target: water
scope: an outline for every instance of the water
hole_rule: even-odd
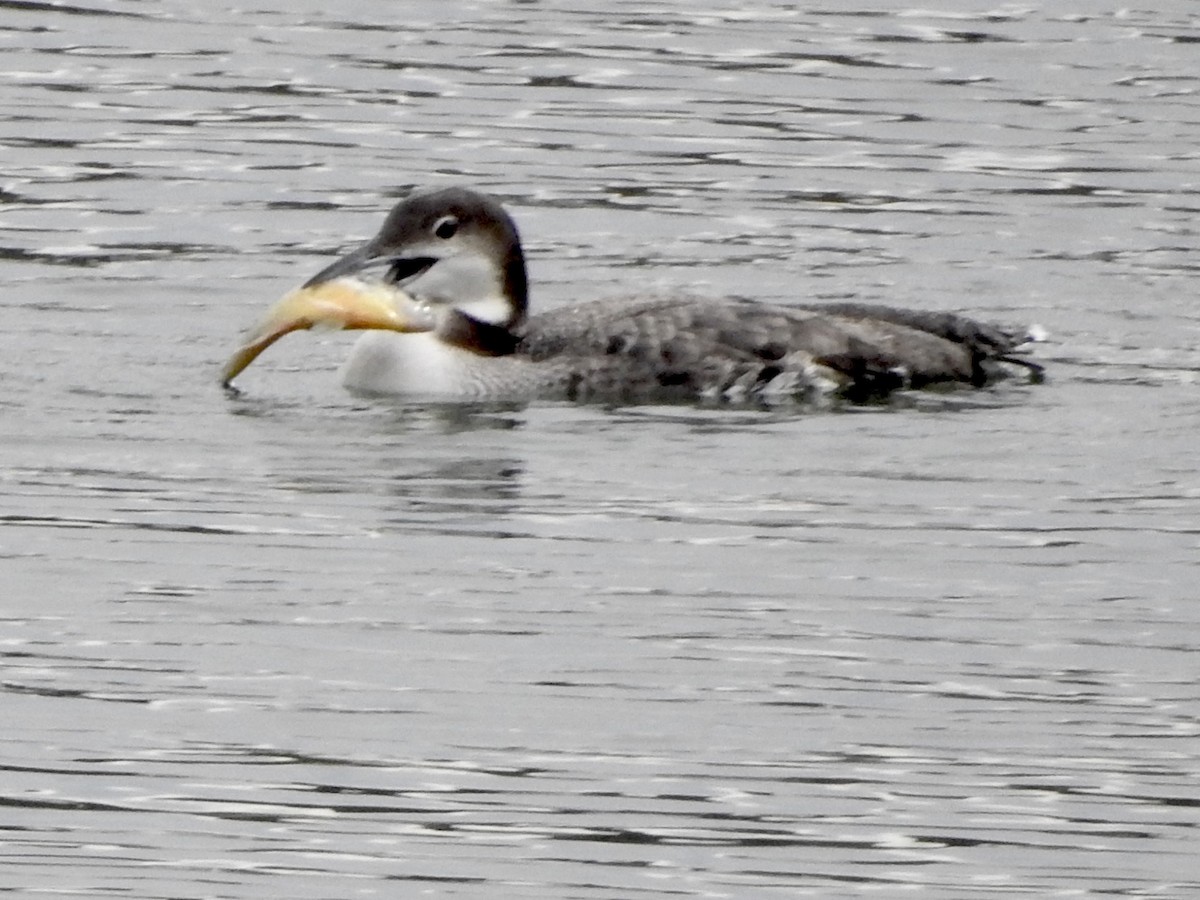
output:
[[[1195,845],[1200,745],[1196,675],[1198,324],[1194,295],[1200,106],[1191,4],[1006,6],[605,4],[279,4],[217,9],[167,2],[0,3],[0,257],[3,261],[0,673],[0,890],[18,895],[157,898],[564,897],[1191,896],[1200,891]],[[214,384],[219,365],[267,304],[376,228],[386,207],[413,184],[467,182],[502,195],[523,227],[539,306],[636,290],[894,302],[1046,327],[1047,384],[913,398],[894,407],[816,414],[677,408],[446,408],[352,398],[335,381],[350,335],[298,335],[270,348],[231,401]]]

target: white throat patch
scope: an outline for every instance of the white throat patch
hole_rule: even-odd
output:
[[[444,304],[461,310],[477,320],[496,325],[506,325],[512,314],[511,304],[504,295],[501,274],[490,258],[478,253],[461,252],[440,259],[426,271],[404,284],[404,289],[411,294],[432,304]]]

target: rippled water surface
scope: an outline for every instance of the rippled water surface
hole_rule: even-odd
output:
[[[1197,270],[1200,21],[1193,4],[764,3],[364,3],[0,2],[0,379],[0,714],[0,893],[136,898],[611,897],[1198,896],[1200,520]],[[243,376],[244,396],[229,399],[214,385],[218,366],[266,304],[377,227],[384,210],[413,184],[472,183],[502,196],[523,227],[539,306],[631,290],[891,302],[1046,327],[1047,384],[908,398],[890,407],[825,412],[566,406],[451,408],[354,398],[335,377],[352,336],[309,333],[284,340]]]

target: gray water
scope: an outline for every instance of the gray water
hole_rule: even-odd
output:
[[[0,1],[0,423],[0,892],[24,896],[187,898],[513,897],[517,898],[1199,896],[1200,715],[1197,232],[1200,203],[1200,24],[1194,4],[811,4],[266,2],[233,7],[149,0],[28,3]],[[354,398],[335,378],[353,335],[303,333],[280,342],[243,376],[240,399],[215,387],[219,365],[266,306],[368,233],[413,184],[469,183],[502,196],[523,228],[539,307],[636,290],[890,302],[1045,327],[1046,384],[912,397],[892,406],[829,412],[568,406],[453,408]]]

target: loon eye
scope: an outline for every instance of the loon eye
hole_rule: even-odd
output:
[[[448,215],[441,218],[434,224],[433,231],[437,237],[444,240],[453,237],[457,231],[459,226],[459,220],[454,215]]]

